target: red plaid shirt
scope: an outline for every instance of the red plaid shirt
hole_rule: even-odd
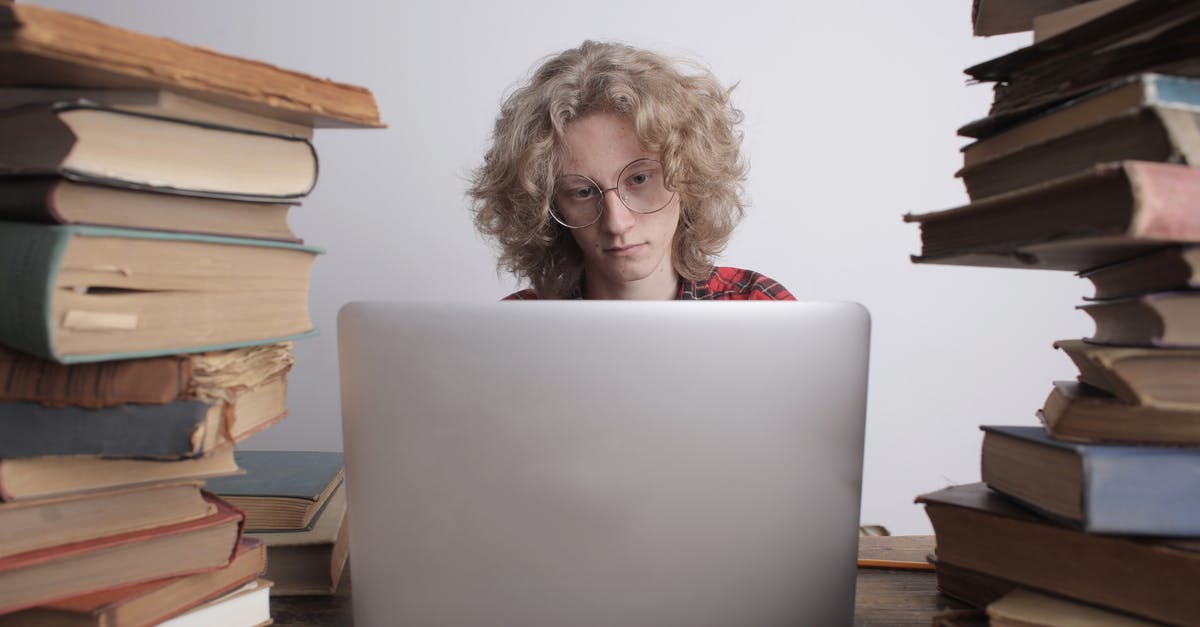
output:
[[[697,281],[681,281],[675,300],[795,300],[788,290],[776,281],[752,271],[730,267],[714,267],[707,278]],[[540,297],[530,288],[509,295],[503,300],[536,300]],[[583,287],[581,283],[568,298],[583,299]]]

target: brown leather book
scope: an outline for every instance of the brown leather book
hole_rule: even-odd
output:
[[[65,365],[0,346],[0,402],[18,401],[35,402],[48,406],[75,406],[89,408],[111,407],[129,403],[161,404],[179,400],[231,400],[239,391],[254,387],[289,371],[294,360],[290,342],[197,354]]]

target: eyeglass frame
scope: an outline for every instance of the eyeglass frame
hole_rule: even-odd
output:
[[[645,161],[655,163],[662,167],[662,162],[657,159],[642,157],[631,161],[620,169],[617,179],[618,185],[607,189],[603,187],[590,177],[580,174],[563,174],[555,177],[549,200],[550,215],[558,223],[564,227],[571,229],[580,229],[589,227],[597,223],[603,215],[605,208],[605,195],[611,191],[617,191],[617,196],[621,203],[631,212],[640,215],[649,215],[664,210],[677,196],[677,192],[672,189],[670,198],[659,208],[649,211],[639,211],[629,206],[624,197],[620,192],[620,182],[625,171],[634,164]],[[598,210],[594,219],[587,224],[578,226],[569,225],[556,215],[554,190],[558,189],[558,180],[571,176],[578,177],[589,182],[594,188],[600,192],[597,198],[597,206]],[[663,188],[666,189],[665,182]]]

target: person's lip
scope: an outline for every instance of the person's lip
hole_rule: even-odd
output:
[[[617,246],[607,247],[602,250],[606,253],[617,256],[626,256],[635,254],[643,249],[647,245],[644,243],[639,243],[623,246]]]

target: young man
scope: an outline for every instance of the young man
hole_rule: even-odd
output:
[[[751,271],[712,265],[745,211],[741,187],[747,170],[739,155],[741,137],[735,128],[743,116],[729,101],[729,92],[709,72],[696,69],[689,74],[658,54],[618,44],[588,42],[548,59],[504,104],[496,122],[492,146],[475,175],[471,191],[479,230],[499,241],[499,266],[530,282],[531,287],[511,295],[509,299],[587,298],[592,299],[794,300],[778,282]]]

